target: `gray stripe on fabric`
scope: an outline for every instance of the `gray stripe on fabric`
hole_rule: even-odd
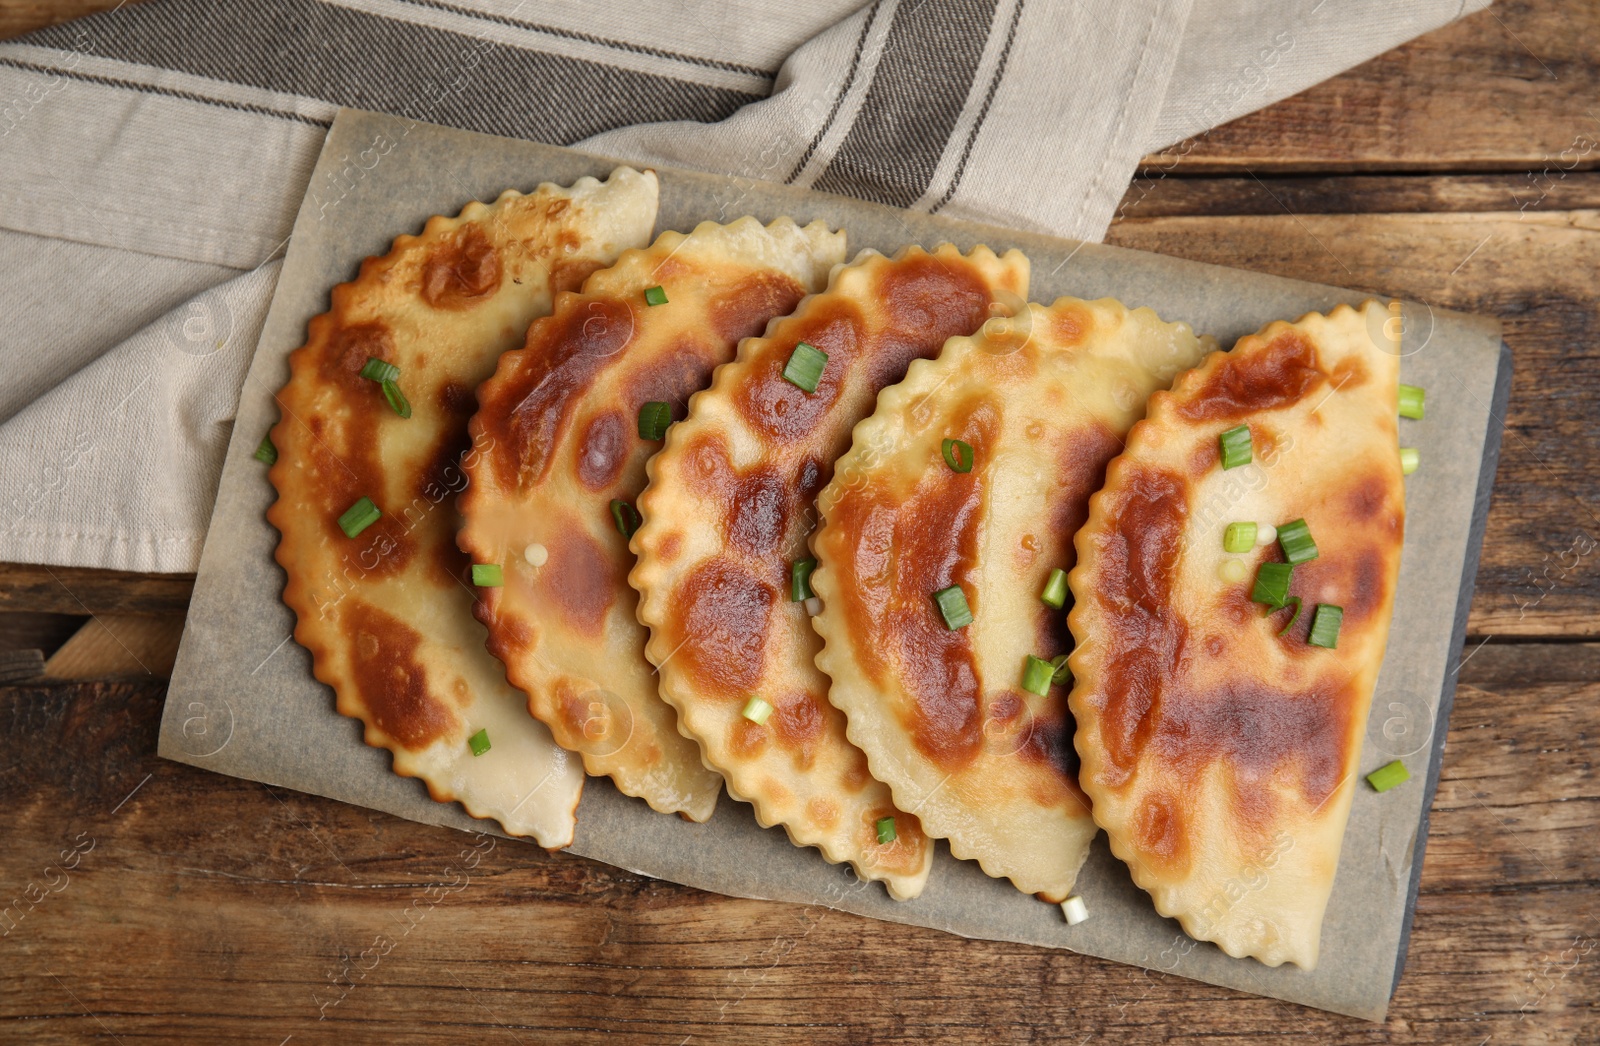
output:
[[[968,98],[995,14],[997,0],[925,0],[902,5],[895,13],[868,95],[846,138],[812,188],[904,207],[910,206],[924,195]]]
[[[178,99],[302,123],[327,129],[332,121],[319,119],[290,111],[219,98],[173,88],[141,83],[125,79],[92,74],[4,57],[0,57],[0,65],[45,74],[65,77],[69,79]]]
[[[785,180],[785,184],[792,184],[809,162],[823,139],[831,128],[844,101],[851,89],[858,73],[866,41],[881,7],[882,0],[874,0],[870,11],[864,22],[854,50],[847,74],[823,123],[811,140],[798,162]]]
[[[449,12],[486,21],[637,54],[664,58],[689,64],[735,72],[770,81],[774,79],[776,72],[748,65],[701,57],[609,38],[550,25],[512,18],[437,0],[397,0],[397,2]]]
[[[945,192],[929,211],[930,215],[936,213],[950,201],[958,189],[978,136],[989,112],[999,85],[1003,80],[1008,60],[1026,0],[1017,0],[1015,5],[1005,41],[992,76],[981,108],[968,135],[955,171]]]
[[[483,132],[564,144],[624,125],[671,120],[718,121],[761,96],[501,44],[483,39],[306,0],[276,0],[272,4],[214,5],[207,0],[155,0],[31,33],[18,42],[73,50],[87,34],[94,54],[105,57]]]

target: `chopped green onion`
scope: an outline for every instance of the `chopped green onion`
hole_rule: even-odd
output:
[[[1319,553],[1305,520],[1301,518],[1277,528],[1277,537],[1285,559],[1289,564],[1297,564],[1318,558]]]
[[[1286,602],[1294,604],[1295,610],[1291,618],[1285,626],[1277,633],[1280,638],[1286,635],[1298,620],[1303,608],[1302,602],[1300,598],[1290,596]]]
[[[1307,642],[1311,645],[1332,649],[1336,647],[1342,619],[1342,607],[1330,604],[1317,604]]]
[[[1417,448],[1402,447],[1398,450],[1403,475],[1409,475],[1415,472],[1419,465],[1419,454]]]
[[[269,434],[264,436],[254,453],[254,458],[269,466],[276,463],[278,456],[277,450]]]
[[[951,470],[955,472],[964,474],[970,472],[974,463],[973,447],[964,441],[946,438],[942,443],[942,452],[944,459]]]
[[[359,377],[380,383],[397,380],[401,372],[397,366],[375,357],[369,357],[359,372]]]
[[[896,824],[893,815],[879,819],[876,823],[877,842],[881,845],[885,845],[895,842],[897,838]]]
[[[759,696],[752,695],[748,700],[741,713],[744,718],[758,725],[763,725],[774,710],[773,706]]]
[[[641,405],[638,416],[638,434],[641,439],[655,441],[663,439],[666,431],[672,421],[670,404],[662,401],[652,401]]]
[[[1252,445],[1250,428],[1248,424],[1238,426],[1219,435],[1222,468],[1226,470],[1248,464],[1252,461]]]
[[[1071,670],[1067,663],[1069,655],[1063,654],[1052,659],[1050,663],[1053,670],[1052,683],[1059,685],[1069,683],[1073,678]]]
[[[412,414],[412,408],[397,382],[391,380],[387,380],[382,383],[382,390],[387,401],[396,414],[403,418],[410,418]]]
[[[1026,657],[1021,687],[1026,691],[1041,696],[1046,696],[1052,684],[1055,668],[1051,662],[1030,654]]]
[[[1376,792],[1382,793],[1403,783],[1411,777],[1402,761],[1396,760],[1367,775],[1366,779]]]
[[[807,393],[815,393],[822,373],[829,359],[828,354],[805,342],[800,342],[795,347],[783,371],[784,378]]]
[[[1424,418],[1425,408],[1425,391],[1422,387],[1404,384],[1400,384],[1399,389],[1399,416],[1420,420]]]
[[[1064,570],[1057,568],[1052,570],[1040,598],[1046,605],[1059,609],[1063,607],[1066,599],[1068,590],[1067,575]]]
[[[804,601],[814,597],[814,593],[809,584],[809,577],[817,565],[817,561],[814,557],[795,561],[791,567],[791,601],[798,602]]]
[[[1081,896],[1075,895],[1066,899],[1061,905],[1064,916],[1069,925],[1076,925],[1086,920],[1089,916],[1086,905]]]
[[[1286,563],[1268,562],[1260,566],[1250,597],[1252,601],[1266,604],[1273,609],[1281,609],[1287,605],[1289,587],[1294,566]]]
[[[1226,552],[1235,554],[1249,552],[1255,545],[1257,526],[1256,522],[1233,522],[1227,526],[1224,536],[1224,548]]]
[[[468,741],[471,752],[475,757],[480,756],[490,750],[491,746],[486,727],[472,735]]]
[[[659,285],[644,290],[644,297],[648,306],[659,306],[667,303],[668,299],[663,287]]]
[[[948,629],[952,630],[964,627],[972,622],[973,618],[963,590],[959,585],[952,585],[935,593],[933,597],[939,608]]]
[[[363,496],[339,517],[338,524],[347,537],[354,538],[381,517],[381,512],[369,497]]]
[[[471,567],[472,584],[477,587],[499,587],[503,585],[503,570],[499,564],[475,564]]]
[[[642,521],[636,509],[628,502],[614,498],[610,503],[610,511],[617,530],[625,538],[630,538],[639,527]]]
[[[1228,557],[1218,566],[1218,574],[1222,581],[1229,584],[1235,584],[1243,581],[1248,574],[1248,568],[1242,559]]]

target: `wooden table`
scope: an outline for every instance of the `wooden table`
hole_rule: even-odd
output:
[[[0,1037],[27,1041],[406,1042],[446,1038],[490,1042],[1135,1042],[1204,1037],[1212,1043],[1600,1043],[1600,789],[1592,772],[1600,747],[1600,374],[1600,173],[1600,9],[1589,0],[1508,1],[1149,161],[1109,239],[1121,245],[1413,298],[1502,317],[1517,362],[1514,390],[1428,846],[1408,966],[1385,1025],[1368,1024],[1069,953],[957,938],[820,909],[727,899],[523,845],[498,844],[471,873],[470,886],[427,908],[426,888],[450,880],[468,836],[161,761],[154,754],[165,653],[190,580],[25,567],[0,568],[0,609],[11,645],[54,649],[90,613],[107,623],[51,659],[55,674],[102,676],[141,651],[150,673],[0,687],[7,742],[0,760],[0,901],[40,897],[0,942]],[[110,4],[0,0],[0,32]]]

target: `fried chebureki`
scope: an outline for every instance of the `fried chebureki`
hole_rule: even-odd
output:
[[[396,773],[423,779],[435,800],[458,801],[474,816],[496,818],[507,831],[555,848],[572,841],[582,770],[531,716],[484,647],[483,629],[473,621],[468,559],[455,547],[455,496],[464,482],[460,461],[490,448],[468,446],[467,428],[476,385],[491,373],[502,353],[521,343],[530,321],[549,312],[554,296],[649,240],[658,201],[655,175],[618,167],[605,183],[584,177],[568,189],[545,184],[527,195],[508,191],[492,204],[470,203],[455,217],[434,216],[418,236],[400,236],[386,255],[365,260],[355,281],[333,288],[330,311],[309,321],[307,342],[289,357],[290,378],[277,397],[282,416],[270,435],[279,456],[269,475],[279,495],[267,516],[281,534],[275,557],[288,575],[283,599],[297,614],[296,639],[312,653],[315,677],[335,690],[338,711],[363,721],[367,743],[390,750]]]
[[[830,700],[848,716],[848,738],[866,753],[873,776],[891,786],[897,807],[916,812],[929,836],[947,839],[955,857],[977,860],[985,872],[1054,902],[1067,898],[1097,830],[1079,786],[1064,684],[1052,686],[1053,661],[1071,649],[1064,610],[1065,572],[1073,566],[1072,536],[1088,515],[1088,502],[1150,395],[1217,346],[1182,324],[1163,323],[1150,309],[1129,310],[1117,301],[1064,298],[1015,317],[989,320],[975,337],[950,339],[937,359],[913,362],[903,382],[882,391],[873,417],[855,427],[851,450],[834,467],[834,479],[817,500],[823,523],[811,541],[819,565],[811,582],[825,609],[812,620],[825,645],[816,663],[831,679]],[[946,624],[933,594],[959,585],[973,620],[959,629]]]
[[[1171,391],[1152,396],[1146,419],[1134,427],[1076,539],[1078,562],[1071,575],[1074,691],[1081,783],[1115,852],[1164,916],[1176,917],[1190,936],[1214,942],[1230,955],[1313,968],[1350,806],[1370,702],[1385,648],[1401,553],[1405,503],[1397,441],[1398,350],[1379,302],[1269,325],[1177,379]],[[1229,531],[1229,523],[1252,524],[1254,542]]]
[[[870,414],[879,389],[901,380],[911,360],[934,356],[949,337],[974,333],[988,318],[1021,308],[1027,289],[1027,260],[1015,250],[1000,258],[981,246],[965,256],[948,244],[931,253],[911,246],[890,259],[871,251],[834,273],[828,287],[759,337],[742,342],[736,361],[718,369],[709,389],[691,398],[688,418],[669,429],[665,449],[649,462],[649,485],[638,503],[644,522],[632,541],[638,560],[629,580],[640,591],[639,618],[651,630],[647,653],[660,672],[661,694],[678,709],[680,727],[699,741],[706,761],[723,772],[731,796],[751,803],[762,826],[783,825],[796,845],[817,846],[832,863],[848,861],[863,879],[880,880],[897,900],[920,894],[931,865],[932,847],[913,814],[896,810],[887,787],[871,777],[864,755],[846,739],[844,717],[827,700],[828,681],[813,663],[820,642],[812,629],[796,564],[809,558],[805,539],[815,520],[813,504],[858,421]]]
[[[678,731],[676,711],[659,697],[656,675],[643,655],[647,634],[635,615],[637,596],[626,580],[635,499],[645,485],[645,462],[660,446],[666,426],[718,366],[731,360],[740,339],[755,335],[825,283],[830,270],[844,260],[845,236],[817,222],[802,228],[785,217],[765,227],[751,217],[726,225],[703,223],[691,233],[664,232],[649,249],[628,252],[613,266],[589,277],[580,293],[560,295],[553,314],[532,324],[525,346],[504,355],[494,376],[478,392],[480,407],[470,426],[475,441],[490,447],[469,465],[459,543],[477,563],[500,567],[504,585],[480,588],[475,612],[490,631],[489,648],[505,665],[509,681],[528,694],[528,707],[593,774],[611,776],[623,793],[644,798],[652,808],[702,822],[711,815],[721,790],[722,778],[704,765],[697,744]]]

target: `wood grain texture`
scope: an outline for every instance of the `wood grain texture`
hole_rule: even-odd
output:
[[[1595,41],[1600,32],[1600,6],[1586,0],[1498,0],[1492,6],[1410,42],[1294,96],[1146,158],[1146,166],[1189,173],[1411,171],[1536,171],[1558,165],[1579,170],[1600,169],[1600,64],[1595,61]],[[1304,25],[1293,29],[1275,61],[1285,65],[1295,60],[1295,43],[1314,34],[1314,17],[1307,16]],[[1265,59],[1239,69],[1239,84],[1272,74]]]
[[[1600,636],[1600,429],[1594,404],[1600,393],[1600,313],[1593,273],[1600,270],[1600,211],[1550,211],[1532,207],[1522,212],[1334,215],[1291,214],[1137,219],[1113,225],[1108,243],[1427,302],[1434,305],[1500,317],[1516,370],[1469,628],[1474,635]],[[1452,388],[1429,389],[1429,396],[1449,396]]]
[[[1600,792],[1578,739],[1600,733],[1600,646],[1488,645],[1466,662],[1448,743],[1408,967],[1386,1025],[1373,1025],[1092,958],[876,922],[826,909],[728,899],[503,839],[490,844],[472,836],[160,761],[153,754],[162,693],[159,684],[101,683],[0,690],[0,712],[12,741],[0,762],[0,801],[10,813],[1,859],[0,1038],[51,1044],[115,1037],[125,1044],[191,1038],[216,1043],[385,1042],[453,1038],[514,1042],[762,1043],[1171,1041],[1203,1028],[1211,1042],[1593,1043],[1600,1024],[1600,861],[1591,842],[1600,825]]]
[[[106,613],[139,613],[152,614],[185,612],[193,589],[194,577],[190,574],[140,574],[120,571],[9,563],[0,563],[0,611],[84,615]]]

